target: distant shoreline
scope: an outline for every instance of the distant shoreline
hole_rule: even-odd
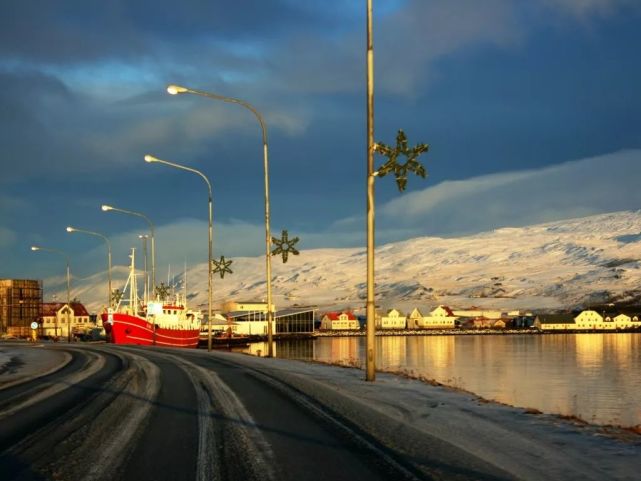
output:
[[[634,329],[616,330],[559,330],[543,331],[536,329],[467,329],[463,330],[459,329],[443,330],[394,330],[376,331],[374,335],[383,337],[400,336],[414,337],[433,336],[464,336],[513,335],[539,335],[562,334],[598,334],[637,333],[641,334],[641,329],[633,328]],[[356,331],[353,330],[349,331],[316,331],[312,333],[286,334],[275,334],[273,339],[277,340],[300,339],[311,339],[327,337],[366,337],[366,331],[362,330]],[[249,342],[262,342],[267,340],[267,336],[251,336]]]

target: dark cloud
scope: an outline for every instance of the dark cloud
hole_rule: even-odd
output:
[[[116,236],[142,227],[133,219],[105,215],[97,208],[104,202],[148,213],[160,227],[176,225],[176,218],[205,219],[204,186],[195,176],[143,163],[145,153],[201,169],[214,183],[215,217],[223,230],[239,223],[260,227],[263,214],[263,168],[259,126],[250,112],[239,107],[188,95],[172,97],[164,89],[171,82],[247,100],[265,115],[269,135],[273,228],[304,232],[318,247],[330,234],[323,228],[340,218],[360,216],[364,208],[365,107],[364,2],[333,0],[135,2],[37,1],[8,2],[0,19],[0,94],[2,201],[10,199],[14,207],[3,209],[2,245],[19,251],[0,251],[0,264],[17,273],[25,263],[19,243],[38,238],[84,251],[90,247],[64,232],[65,221]],[[640,40],[638,16],[617,14],[622,3],[594,0],[586,10],[569,0],[524,5],[506,0],[439,2],[393,0],[375,3],[376,139],[393,144],[397,129],[404,128],[412,142],[430,142],[427,183],[411,181],[408,194],[440,182],[549,165],[641,145],[641,100],[637,93],[641,75],[636,48]],[[377,182],[377,198],[381,205],[398,197],[393,182]],[[180,244],[181,226],[171,231],[171,244]],[[361,238],[356,229],[340,234],[352,240]],[[411,226],[402,225],[397,232],[410,236]],[[580,28],[596,17],[591,29]]]
[[[3,172],[0,182],[15,180],[39,171],[40,167],[55,163],[60,140],[50,128],[50,119],[58,113],[69,111],[73,105],[73,98],[63,84],[55,78],[35,72],[18,74],[0,73],[0,82],[3,87],[0,91],[0,123],[3,127],[0,131],[0,145],[2,145],[2,158],[1,165]]]
[[[164,0],[142,1],[115,0],[104,2],[77,0],[54,2],[35,0],[25,0],[3,4],[3,14],[0,20],[0,54],[7,58],[33,61],[74,63],[105,58],[131,59],[162,54],[162,49],[178,47],[188,50],[198,49],[202,58],[207,56],[207,50],[214,41],[230,43],[257,39],[264,43],[293,29],[310,30],[324,29],[331,25],[336,25],[341,19],[340,11],[313,8],[308,3],[279,0],[245,0],[238,2],[205,0],[175,1]]]

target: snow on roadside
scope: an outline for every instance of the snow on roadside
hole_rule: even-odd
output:
[[[605,436],[601,428],[569,422],[552,415],[532,414],[526,410],[483,401],[473,395],[387,373],[378,373],[376,383],[365,382],[363,371],[359,370],[288,360],[255,358],[236,354],[215,353],[233,362],[266,371],[303,391],[346,417],[385,442],[398,443],[398,436],[416,439],[437,439],[487,462],[520,479],[535,480],[638,480],[641,438],[630,437],[626,440]],[[431,449],[426,440],[425,449]]]
[[[61,368],[71,360],[71,356],[66,352],[50,349],[42,349],[42,344],[30,344],[5,342],[7,343],[0,343],[0,388],[4,388],[46,375]]]

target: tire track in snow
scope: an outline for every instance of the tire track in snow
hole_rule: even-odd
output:
[[[199,426],[199,444],[197,462],[197,481],[228,479],[246,479],[266,481],[277,480],[278,477],[274,469],[274,457],[271,447],[261,433],[254,420],[238,397],[216,373],[177,356],[166,354],[165,357],[170,358],[185,371],[193,383],[198,398]],[[242,465],[223,464],[222,460],[244,459]],[[216,407],[220,414],[215,412]],[[234,472],[239,469],[243,472]],[[251,456],[245,455],[252,452]]]
[[[103,428],[97,429],[90,440],[86,440],[83,445],[88,454],[99,449],[100,454],[99,460],[92,464],[82,477],[72,478],[87,481],[111,480],[117,478],[116,474],[127,458],[127,453],[136,440],[136,436],[144,427],[160,389],[160,371],[157,366],[144,357],[127,352],[126,357],[130,358],[130,371],[132,375],[129,379],[123,379],[124,384],[122,392],[118,396],[100,415],[95,422]]]
[[[95,362],[97,368],[104,365],[107,355],[117,356],[125,368],[110,378],[108,382],[90,387],[96,392],[89,403],[79,404],[69,411],[68,416],[60,417],[21,440],[2,454],[12,459],[25,460],[29,473],[36,473],[49,479],[104,481],[118,479],[121,468],[126,462],[130,451],[144,427],[157,396],[160,386],[160,372],[158,367],[143,357],[134,354],[114,351],[102,352],[95,350],[92,356],[102,358],[102,362]],[[21,479],[24,473],[18,470],[16,479]]]

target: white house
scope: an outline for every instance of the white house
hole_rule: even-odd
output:
[[[573,318],[567,315],[557,315],[539,316],[534,325],[542,330],[548,330],[581,331],[585,330],[598,331],[605,331],[641,327],[641,322],[639,322],[639,316],[634,314],[631,316],[624,313],[610,313],[601,315],[597,311],[588,309],[583,311]]]
[[[603,328],[604,318],[597,312],[593,310],[585,310],[575,317],[575,322],[578,329],[588,329]]]
[[[399,311],[395,309],[390,309],[385,316],[376,316],[376,327],[382,329],[405,329],[407,325],[407,318]]]
[[[637,326],[641,326],[638,315],[630,315],[623,313],[615,314],[617,313],[605,313],[604,316],[604,322],[613,322],[616,329],[627,329],[632,328]]]
[[[69,325],[72,333],[82,333],[91,328],[96,327],[94,323],[90,322],[90,316],[83,304],[76,302],[69,303],[42,303],[42,333],[44,336],[59,337],[68,337],[69,333]]]
[[[448,306],[439,306],[430,312],[428,316],[423,316],[418,308],[415,308],[408,317],[408,328],[413,329],[451,329],[455,327],[455,322],[458,318]]]
[[[351,312],[327,312],[321,320],[320,330],[360,330],[360,325],[355,315]]]

